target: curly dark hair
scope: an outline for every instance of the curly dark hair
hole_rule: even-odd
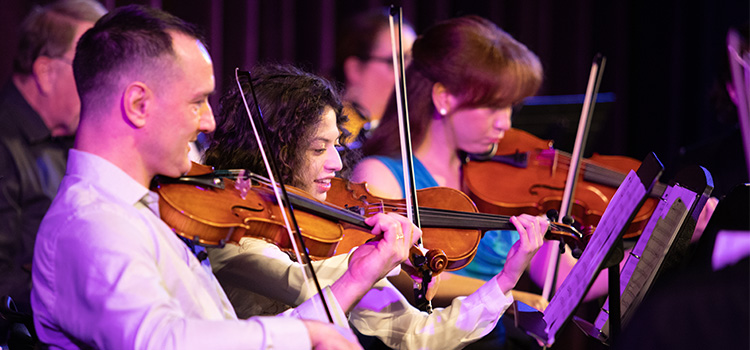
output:
[[[344,138],[349,134],[342,126],[347,119],[342,113],[342,105],[339,92],[330,81],[290,65],[267,64],[252,69],[252,81],[267,129],[268,139],[267,151],[277,158],[281,181],[292,186],[301,186],[298,171],[304,162],[304,150],[322,120],[322,116],[327,106],[335,111],[337,125]],[[220,169],[244,169],[263,175],[267,174],[249,119],[235,83],[220,100],[219,111],[216,117],[216,129],[210,137],[210,142],[205,154],[205,163]],[[251,113],[255,113],[256,103],[252,97],[248,81],[241,82]]]

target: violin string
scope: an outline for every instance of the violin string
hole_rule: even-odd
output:
[[[606,185],[617,186],[623,181],[626,175],[620,172],[597,164],[590,160],[584,159],[581,164],[583,174],[595,182]],[[565,152],[555,151],[557,154],[563,156],[558,158],[559,160],[556,165],[558,170],[564,173],[567,173],[570,163],[570,155]],[[549,156],[541,154],[543,155],[537,155],[537,159],[544,158],[550,158]]]
[[[489,226],[496,225],[498,229],[508,226],[510,222],[509,217],[500,215],[470,212],[459,211],[444,209],[421,207],[419,209],[420,215],[424,215],[425,219],[433,225],[442,225],[453,226],[457,224],[457,220],[461,220],[465,222],[471,222],[483,228]],[[380,212],[384,212],[382,208],[386,208],[388,212],[404,213],[406,209],[406,205],[387,205],[382,207],[379,203],[378,205],[367,205],[366,208],[367,215],[373,215]],[[467,228],[473,226],[470,224],[466,224]]]
[[[624,180],[627,174],[604,166],[598,165],[593,160],[584,159],[582,162],[582,171],[585,180],[595,183],[615,188],[619,187]],[[570,160],[571,159],[567,158],[568,153],[555,151],[559,154],[565,156],[559,158],[560,160],[557,164],[559,170],[566,172],[569,166]],[[659,197],[664,190],[665,185],[661,183],[657,183],[652,190],[650,194],[652,196]]]
[[[423,220],[423,228],[438,227],[442,228],[465,229],[496,230],[508,230],[515,231],[516,229],[510,221],[510,217],[500,215],[492,214],[459,211],[424,207],[420,207],[419,210]],[[583,235],[572,227],[562,224],[550,221],[548,230],[552,233],[555,238],[563,238],[566,242],[571,241],[574,243],[568,243],[572,248],[576,247],[583,249],[581,241]],[[402,213],[405,209],[405,205],[395,204],[384,205],[384,204],[373,205],[367,204],[365,210],[367,216],[374,215],[383,212],[386,207],[388,212],[395,212]]]

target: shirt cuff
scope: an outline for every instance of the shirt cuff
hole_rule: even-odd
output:
[[[282,314],[283,315],[292,316],[298,318],[316,320],[323,322],[329,322],[327,315],[319,294],[316,294],[315,296],[309,299],[297,307]],[[348,329],[350,328],[346,317],[343,310],[336,299],[329,286],[322,289],[323,294],[326,296],[325,300],[333,318],[334,324],[340,327]]]
[[[262,326],[265,336],[265,343],[263,349],[310,349],[312,346],[307,328],[301,320],[288,317],[254,317],[248,320],[256,321]]]
[[[399,275],[400,275],[401,269],[401,265],[399,264],[390,271],[388,272],[384,278],[391,277],[395,277]],[[353,247],[346,255],[346,259],[347,265],[346,263],[346,268],[348,268],[348,263],[351,256],[355,250],[359,248],[358,245],[357,247]],[[342,276],[343,274],[343,270],[341,274]]]
[[[490,312],[502,314],[513,302],[512,290],[505,292],[499,287],[495,277],[483,284],[473,295],[478,296],[482,303]]]

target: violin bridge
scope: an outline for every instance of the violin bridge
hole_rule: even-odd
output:
[[[239,172],[235,181],[235,187],[240,193],[241,199],[245,200],[247,195],[249,191],[252,187],[252,181],[245,177],[245,171],[244,169]]]
[[[551,174],[550,174],[553,178],[556,173],[559,156],[558,158],[558,152],[555,152],[554,155],[552,165],[550,169],[551,170]]]

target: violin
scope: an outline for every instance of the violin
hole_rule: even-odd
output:
[[[541,139],[522,130],[512,128],[506,132],[504,137],[499,141],[493,154],[483,156],[469,155],[467,161],[463,166],[463,187],[482,212],[504,215],[517,215],[523,213],[535,215],[546,212],[551,209],[559,209],[565,184],[570,155],[554,149],[552,141]],[[605,210],[620,184],[631,169],[635,170],[640,166],[640,162],[631,158],[620,156],[605,156],[596,154],[590,158],[583,160],[570,215],[580,227],[586,242],[595,229]],[[625,238],[634,237],[640,234],[658,204],[658,199],[667,187],[663,183],[657,183],[644,204],[633,219],[624,236]]]
[[[160,215],[175,233],[196,243],[208,246],[221,246],[229,242],[239,243],[242,237],[259,238],[276,245],[285,252],[293,249],[286,232],[273,191],[263,177],[252,174],[250,184],[245,187],[228,178],[238,175],[238,170],[214,170],[210,167],[194,163],[189,173],[179,178],[157,177],[151,187],[159,194]],[[327,195],[330,202],[319,201],[300,189],[288,187],[290,200],[294,206],[301,233],[311,258],[322,259],[348,252],[354,247],[364,244],[373,238],[371,227],[364,222],[365,218],[381,212],[405,212],[404,200],[389,200],[372,196],[366,189],[366,184],[353,184],[341,179],[332,179],[332,188]],[[423,219],[423,245],[428,251],[425,255],[427,265],[434,274],[464,267],[474,256],[483,232],[492,229],[516,230],[507,216],[477,213],[477,208],[464,193],[450,188],[437,187],[417,191],[418,196],[435,207],[418,207]],[[580,233],[566,225],[551,223],[546,238],[562,239],[572,247],[582,250]]]
[[[242,237],[256,237],[274,244],[284,251],[291,251],[293,247],[283,221],[281,213],[282,207],[278,205],[269,183],[263,179],[244,185],[229,178],[238,176],[238,172],[230,171],[214,171],[211,167],[194,163],[190,171],[184,176],[177,178],[157,176],[152,183],[152,189],[159,194],[160,217],[179,235],[203,246],[221,246],[229,242],[239,243]],[[321,219],[316,215],[311,215],[301,210],[297,218],[310,256],[318,259],[330,257],[334,254],[336,246],[343,236],[343,229],[338,223]],[[295,202],[315,202],[316,200],[300,189],[289,187],[290,196],[299,200]]]
[[[179,235],[203,246],[222,246],[229,242],[238,243],[242,237],[252,237],[262,239],[275,245],[284,251],[293,251],[295,245],[290,241],[282,215],[283,206],[279,206],[270,184],[266,178],[251,173],[248,180],[243,180],[243,170],[214,170],[210,167],[193,163],[191,170],[180,178],[156,177],[151,187],[159,194],[160,217]],[[287,185],[289,198],[294,210],[304,244],[311,259],[319,260],[349,251],[337,249],[347,231],[352,237],[357,233],[368,238],[356,245],[362,245],[373,238],[371,226],[365,223],[365,217],[356,213],[316,199],[303,190]],[[438,250],[430,250],[425,257],[420,250],[410,255],[414,258],[424,257],[428,267],[436,274],[442,272],[446,265],[444,254]],[[239,178],[235,182],[232,177]]]
[[[420,215],[423,245],[427,249],[438,248],[444,252],[447,258],[446,271],[452,271],[462,268],[471,262],[476,253],[479,242],[485,232],[489,230],[517,230],[508,216],[480,213],[471,199],[463,192],[447,187],[431,187],[415,191],[419,202],[418,211]],[[368,191],[366,183],[352,183],[339,178],[334,178],[327,196],[327,201],[365,216],[370,216],[380,212],[405,214],[407,202],[403,199],[386,199],[374,196]],[[546,239],[562,240],[574,250],[583,250],[584,244],[581,234],[569,225],[551,222],[545,235]],[[357,237],[358,233],[346,231],[339,248],[345,253],[355,246],[362,244],[369,237],[363,236]]]

